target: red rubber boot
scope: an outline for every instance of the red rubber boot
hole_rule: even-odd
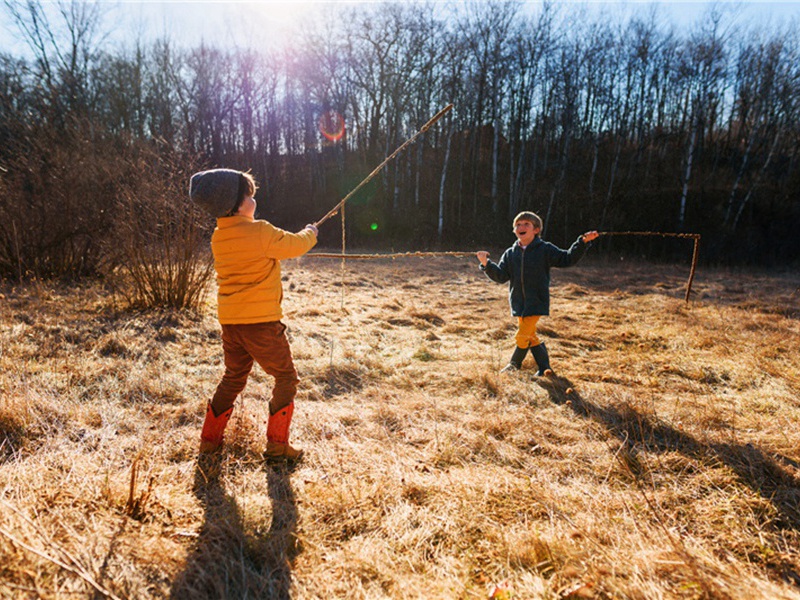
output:
[[[232,413],[233,406],[218,416],[214,414],[210,402],[208,405],[205,419],[201,434],[200,453],[209,453],[217,450],[223,445],[223,434]]]
[[[276,460],[297,461],[301,459],[303,455],[303,451],[292,447],[288,442],[289,434],[289,429],[293,414],[294,402],[292,402],[275,413],[270,415],[267,428],[267,448],[265,452],[265,457],[269,460]]]

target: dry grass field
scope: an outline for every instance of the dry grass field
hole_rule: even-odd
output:
[[[0,598],[183,599],[488,598],[503,581],[513,599],[642,598],[800,598],[800,275],[698,269],[692,302],[683,302],[688,267],[604,262],[590,256],[574,269],[554,271],[552,315],[539,324],[557,376],[538,379],[529,366],[516,375],[499,375],[512,349],[515,325],[507,310],[507,288],[486,280],[474,259],[455,257],[385,259],[348,262],[343,281],[338,260],[306,258],[284,262],[285,317],[301,381],[292,438],[308,455],[295,470],[263,464],[270,379],[256,368],[231,420],[223,454],[199,463],[196,451],[204,410],[224,367],[213,298],[201,315],[132,312],[97,287],[65,288],[40,283],[0,289]]]

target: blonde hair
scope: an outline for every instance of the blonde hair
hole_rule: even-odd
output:
[[[528,221],[532,223],[536,229],[542,229],[542,221],[540,217],[536,214],[532,212],[528,211],[523,211],[516,216],[513,221],[513,227],[520,221]]]

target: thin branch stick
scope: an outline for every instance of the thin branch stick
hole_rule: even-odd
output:
[[[302,258],[319,258],[356,259],[372,259],[410,257],[430,257],[439,256],[474,257],[476,252],[408,252],[404,253],[355,254],[333,253],[308,253],[303,255]]]
[[[39,536],[45,545],[50,546],[56,550],[74,565],[76,569],[84,573],[85,569],[76,558],[48,536],[47,536],[43,530],[22,511],[12,504],[4,499],[0,499],[0,504],[14,513],[28,524],[35,534]],[[61,566],[57,560],[47,557],[46,558]],[[116,598],[112,593],[109,597]],[[84,579],[87,577],[92,578],[87,575]]]
[[[0,533],[16,545],[23,548],[44,559],[49,561],[65,570],[78,576],[104,596],[116,600],[120,600],[116,595],[104,588],[99,584],[90,576],[78,568],[72,567],[49,555],[26,544],[1,527]]]
[[[692,284],[695,276],[699,250],[699,242],[701,238],[700,234],[692,233],[651,232],[640,232],[627,231],[623,232],[598,232],[602,236],[619,236],[623,235],[644,236],[672,237],[693,239],[694,243],[690,274],[687,283],[685,298],[685,302],[688,303],[690,298]]]
[[[342,204],[341,211],[341,230],[342,244],[341,273],[341,304],[340,309],[344,311],[344,305],[346,290],[345,291],[346,277],[346,261],[345,257],[346,247],[346,219],[345,221],[346,213],[345,206]]]
[[[599,236],[617,236],[626,235],[647,236],[670,237],[686,238],[699,239],[701,234],[691,233],[656,232],[646,231],[623,231],[621,232],[599,232]]]
[[[373,254],[345,254],[344,237],[343,235],[343,249],[341,253],[309,253],[302,256],[312,258],[330,258],[341,259],[343,266],[345,259],[368,259],[414,257],[428,257],[443,256],[466,257],[474,256],[475,252],[456,251],[452,252],[416,252]],[[699,251],[700,234],[689,233],[623,231],[625,232],[599,232],[599,236],[649,236],[693,239],[694,243],[690,274],[687,282],[685,298],[685,303],[689,302],[690,296],[698,259]],[[343,200],[336,210],[345,202]],[[336,214],[333,211],[330,215]]]
[[[327,214],[313,225],[317,228],[327,220],[336,214],[339,210],[350,198],[376,175],[389,162],[394,158],[403,150],[416,140],[419,136],[427,131],[432,125],[453,108],[453,104],[449,104],[435,115],[419,130],[410,138],[399,147],[381,163],[363,180],[350,192],[332,209]]]
[[[694,240],[694,244],[692,262],[690,274],[687,285],[687,288],[685,298],[685,302],[688,303],[690,298],[691,288],[695,274],[699,251],[700,236],[698,235]]]

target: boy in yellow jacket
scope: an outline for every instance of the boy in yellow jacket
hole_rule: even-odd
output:
[[[195,173],[190,180],[190,198],[218,220],[211,242],[218,287],[218,316],[222,329],[225,372],[207,409],[201,436],[200,452],[205,453],[215,451],[222,445],[224,431],[233,410],[235,399],[244,388],[255,360],[275,380],[269,410],[266,457],[271,459],[299,460],[303,452],[291,446],[288,442],[298,378],[282,319],[281,301],[283,297],[281,279],[280,260],[302,256],[317,243],[317,227],[308,224],[300,233],[291,233],[278,228],[266,221],[254,219],[257,204],[255,199],[256,183],[251,174],[228,169],[214,169]]]

